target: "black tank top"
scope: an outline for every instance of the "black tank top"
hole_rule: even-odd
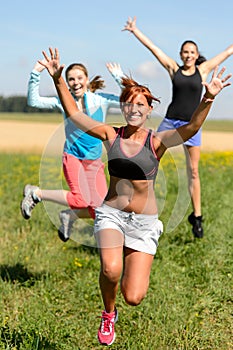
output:
[[[172,101],[169,106],[166,114],[166,118],[171,119],[175,119],[187,121],[190,121],[192,115],[199,104],[201,98],[202,90],[202,86],[201,82],[202,82],[201,76],[199,71],[196,67],[195,73],[190,76],[183,75],[180,67],[177,72],[176,72],[172,81],[172,87],[173,85],[172,94]]]
[[[152,136],[152,130],[148,130],[148,134],[143,145],[138,153],[132,156],[127,156],[124,152],[121,147],[121,139],[123,136],[124,131],[124,127],[118,128],[120,129],[114,128],[117,132],[117,136],[108,152],[108,170],[110,175],[120,178],[134,180],[154,180],[157,174],[159,162],[153,150],[151,142]]]

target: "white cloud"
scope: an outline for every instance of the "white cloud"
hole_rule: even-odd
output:
[[[155,61],[146,61],[142,63],[137,67],[136,66],[135,72],[137,75],[138,76],[144,79],[150,80],[153,79],[159,79],[163,78],[166,73],[163,67],[161,67],[161,65]]]

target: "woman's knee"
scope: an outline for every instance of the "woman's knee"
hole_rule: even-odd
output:
[[[143,289],[141,285],[137,287],[134,285],[133,287],[131,283],[124,283],[124,280],[122,280],[121,283],[121,291],[127,304],[131,305],[132,306],[136,306],[140,304],[145,297],[147,292],[148,287],[145,286],[145,284]]]
[[[121,266],[120,266],[116,263],[112,261],[111,262],[102,264],[101,269],[101,271],[102,275],[110,281],[112,282],[116,282],[120,279],[121,273]]]
[[[199,174],[198,167],[193,167],[191,170],[191,175],[193,180],[199,179]]]
[[[189,164],[187,167],[187,172],[190,178],[190,179],[194,180],[199,178],[199,172],[198,165]]]
[[[124,297],[125,301],[128,305],[135,306],[139,305],[142,301],[144,298],[146,294],[146,292],[131,290],[126,290],[122,288],[122,293]]]

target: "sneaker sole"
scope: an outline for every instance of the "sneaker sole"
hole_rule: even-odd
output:
[[[22,208],[23,199],[20,204],[20,207],[21,213],[24,219],[28,220],[28,218],[29,220],[31,216],[28,216],[24,211]]]
[[[67,242],[69,240],[69,236],[68,238],[65,238],[63,233],[59,228],[58,231],[58,235],[60,239],[64,242]]]
[[[196,232],[194,231],[196,230],[192,230],[194,237],[199,239],[202,238],[203,238],[204,234],[203,232],[198,233]]]
[[[20,204],[20,207],[21,213],[23,217],[23,218],[27,220],[31,218],[31,215],[29,216],[26,214],[22,208],[23,199]],[[24,187],[23,191],[23,195],[24,197],[28,194],[29,188],[29,187],[32,185],[28,184]]]
[[[100,342],[99,337],[98,339],[98,334],[97,337],[98,341],[100,345],[109,346],[113,344],[116,338],[116,333],[114,332],[113,340],[109,343],[104,343]]]
[[[63,226],[62,220],[63,222],[61,214],[63,212],[60,212],[59,215],[59,219],[61,223],[61,225],[58,230],[58,235],[60,239],[64,242],[67,242],[69,240],[72,233],[70,230],[70,235],[64,236],[64,234],[62,230],[61,229],[62,225]],[[73,222],[70,229],[71,231],[72,229]]]

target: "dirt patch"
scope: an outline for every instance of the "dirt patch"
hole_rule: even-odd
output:
[[[27,153],[40,154],[45,150],[51,153],[56,153],[61,154],[65,140],[64,133],[64,124],[45,123],[6,121],[0,121],[1,134],[0,143],[0,151],[10,153]],[[203,131],[202,142],[202,151],[233,151],[233,132],[221,132]]]
[[[51,151],[56,151],[57,148],[57,154],[62,149],[65,139],[64,132],[64,128],[63,124],[45,123],[28,122],[8,121],[0,121],[1,134],[0,143],[0,151],[4,152],[41,154],[49,144]]]

